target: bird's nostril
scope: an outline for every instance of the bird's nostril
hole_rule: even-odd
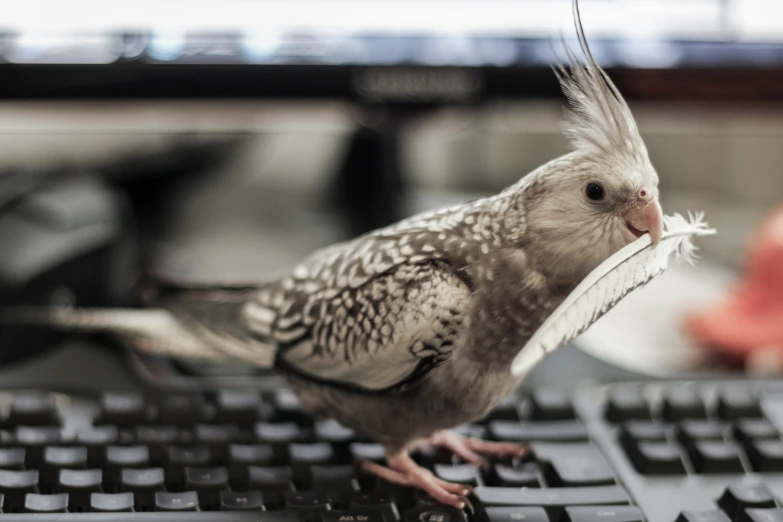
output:
[[[648,194],[648,191],[645,189],[641,189],[639,193],[639,196],[643,198],[646,198]]]

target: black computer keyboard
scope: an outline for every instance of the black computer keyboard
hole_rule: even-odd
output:
[[[11,391],[0,393],[0,521],[99,521],[416,522],[783,522],[783,382],[728,381],[721,383],[680,382],[623,384],[581,389],[571,393],[541,389],[512,396],[482,422],[460,428],[462,432],[497,440],[530,442],[533,452],[523,459],[493,461],[489,469],[479,470],[442,451],[422,451],[414,457],[444,479],[476,486],[472,510],[459,511],[437,504],[419,492],[383,483],[360,473],[355,464],[364,459],[383,461],[382,447],[331,421],[314,421],[301,411],[295,398],[288,391],[222,390],[209,393],[150,396],[111,392],[94,401],[41,391]]]

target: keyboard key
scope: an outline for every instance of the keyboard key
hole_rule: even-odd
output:
[[[506,421],[492,421],[489,425],[489,433],[494,440],[503,441],[522,442],[543,441],[558,442],[579,441],[587,439],[587,433],[583,425],[576,421],[520,422]]]
[[[672,421],[678,421],[688,419],[707,419],[707,411],[703,400],[695,388],[687,387],[681,388],[674,388],[666,390],[664,397],[662,411],[662,416],[666,419]]]
[[[316,441],[330,443],[340,461],[346,461],[350,460],[350,444],[356,437],[356,433],[352,430],[343,426],[334,420],[328,420],[326,421],[319,421],[315,423],[314,430]]]
[[[31,513],[66,513],[69,502],[69,498],[68,494],[64,493],[48,495],[40,494],[28,493],[25,498],[24,511]]]
[[[321,442],[338,443],[348,443],[357,437],[355,431],[342,425],[334,420],[316,421],[314,428],[316,439]]]
[[[741,473],[743,470],[740,458],[740,453],[739,446],[735,443],[729,443],[718,441],[698,441],[693,444],[691,452],[691,460],[697,473],[711,474],[712,473]]]
[[[179,430],[173,425],[168,426],[137,426],[135,435],[137,444],[144,445],[149,448],[149,452],[150,460],[156,463],[161,463],[164,459],[166,447],[176,444],[179,440]]]
[[[35,470],[16,471],[0,470],[0,491],[4,496],[4,502],[6,506],[17,507],[23,507],[25,495],[29,493],[37,493],[37,486],[39,478],[39,472]]]
[[[10,448],[0,448],[0,469],[13,470],[21,470],[24,466],[26,453],[24,448],[16,447],[12,447]]]
[[[685,467],[682,459],[683,455],[683,450],[679,443],[657,442],[640,442],[633,450],[629,451],[629,457],[637,471],[646,475],[680,475],[685,473]]]
[[[247,475],[247,469],[249,465],[263,466],[267,466],[271,465],[274,457],[272,447],[267,444],[252,444],[248,445],[238,444],[230,444],[228,451],[229,472],[233,480],[243,480]]]
[[[376,512],[342,511],[331,511],[322,513],[321,518],[322,522],[385,522],[382,515]],[[416,522],[421,522],[417,520]]]
[[[760,472],[779,472],[783,471],[783,442],[779,439],[771,439],[765,440],[762,439],[753,441],[745,448],[753,469]]]
[[[203,506],[218,506],[220,492],[228,489],[229,479],[227,468],[222,467],[215,467],[211,468],[187,468],[185,471],[185,489],[197,492]]]
[[[575,418],[570,392],[564,390],[552,389],[536,389],[531,396],[531,418],[535,420],[570,420]]]
[[[400,518],[400,514],[392,496],[387,491],[379,490],[363,492],[354,493],[350,498],[349,505],[349,509],[360,512],[377,513],[382,517],[384,522],[397,522]]]
[[[718,500],[718,506],[733,520],[737,521],[743,515],[746,508],[772,508],[776,507],[775,497],[765,484],[758,483],[754,484],[740,483],[736,483],[728,486]]]
[[[630,420],[651,420],[651,415],[648,402],[641,389],[634,387],[626,387],[612,388],[608,393],[605,417],[611,422],[615,423]]]
[[[36,466],[40,464],[43,454],[44,447],[60,444],[62,435],[61,428],[52,426],[48,427],[40,427],[18,426],[15,431],[14,439],[16,445],[24,446],[26,450],[26,458],[28,463]]]
[[[255,434],[257,442],[269,444],[274,448],[275,456],[279,459],[288,459],[288,445],[292,443],[303,442],[305,437],[305,433],[300,426],[293,422],[279,423],[267,423],[264,422],[255,424]]]
[[[661,423],[650,421],[626,421],[621,427],[618,440],[620,444],[631,457],[639,452],[638,445],[643,442],[653,442],[666,443],[670,427]]]
[[[49,446],[44,449],[43,460],[41,467],[41,477],[45,482],[52,483],[56,481],[59,476],[60,469],[87,469],[87,448],[82,446],[66,447],[53,447]]]
[[[783,508],[762,509],[750,508],[745,510],[744,522],[783,522]]]
[[[434,467],[434,472],[436,476],[448,482],[463,484],[473,486],[477,486],[479,483],[478,469],[472,464],[446,465],[437,463]]]
[[[153,506],[155,501],[155,492],[165,490],[165,478],[163,468],[132,469],[123,469],[120,476],[119,487],[119,491],[133,493],[136,508],[140,509]]]
[[[309,426],[313,423],[313,419],[302,410],[299,400],[294,393],[289,390],[279,390],[274,395],[273,399],[274,413],[272,419],[274,423],[286,423],[291,422],[305,426]]]
[[[724,433],[726,429],[726,425],[722,423],[718,423],[713,421],[701,420],[687,420],[681,422],[678,429],[678,438],[684,446],[689,446],[698,440],[711,440],[716,441],[723,440]]]
[[[518,488],[492,487],[481,486],[475,489],[476,497],[487,506],[538,506],[554,508],[559,507],[583,505],[626,505],[630,504],[630,498],[624,487],[617,486],[570,487],[541,489],[535,488],[522,489]]]
[[[21,392],[15,394],[13,400],[6,422],[10,426],[23,425],[34,426],[60,425],[60,420],[57,415],[55,394],[47,392]]]
[[[304,489],[325,491],[337,506],[342,507],[347,501],[349,496],[360,489],[357,479],[355,469],[353,465],[331,466],[326,466],[314,465],[310,467],[310,476]]]
[[[733,435],[739,441],[744,444],[749,444],[752,440],[759,439],[779,439],[779,434],[774,426],[768,421],[764,419],[740,419],[734,423]]]
[[[731,522],[727,515],[722,511],[716,509],[714,510],[692,511],[683,511],[676,520],[676,522]]]
[[[553,443],[549,444],[541,443],[532,443],[531,448],[538,461],[546,464],[546,472],[547,480],[550,485],[565,486],[593,486],[613,484],[615,481],[613,469],[606,460],[601,451],[591,442],[585,443]]]
[[[261,492],[256,490],[244,492],[240,491],[224,491],[220,492],[220,509],[223,511],[257,511],[263,509],[263,496]]]
[[[99,421],[97,424],[111,424],[123,427],[132,427],[139,424],[146,424],[148,419],[146,404],[142,395],[135,393],[127,393],[107,392],[102,395],[100,406]]]
[[[111,445],[117,444],[119,440],[119,434],[117,426],[109,425],[102,425],[85,428],[78,431],[76,435],[76,443],[83,446],[87,447],[88,453],[88,462],[93,466],[102,466],[105,460],[106,448]]]
[[[718,394],[717,411],[718,416],[724,419],[733,420],[743,418],[760,418],[762,415],[760,404],[757,396],[748,388],[734,386],[730,387],[728,386],[719,390]]]
[[[493,486],[518,487],[540,487],[540,478],[542,472],[538,464],[534,462],[525,462],[519,467],[514,467],[503,464],[495,464],[493,468],[493,475],[490,480]]]
[[[225,462],[228,457],[228,445],[236,441],[239,435],[239,428],[237,425],[227,424],[216,425],[209,424],[205,425],[197,425],[195,431],[195,440],[196,444],[209,447],[212,453],[212,458],[219,462]]]
[[[172,394],[163,397],[159,406],[159,414],[160,422],[164,424],[172,424],[178,426],[189,426],[203,422],[206,415],[206,404],[203,395],[199,394]]]
[[[297,443],[289,445],[288,452],[295,479],[302,482],[309,476],[309,469],[311,465],[332,465],[336,463],[336,458],[331,445],[328,443],[318,443],[304,444]]]
[[[583,506],[579,507],[565,507],[565,520],[572,522],[644,522],[644,517],[640,509],[635,506],[602,506],[592,507]]]
[[[285,493],[285,508],[292,510],[311,513],[314,512],[323,512],[332,510],[331,500],[326,494],[313,491],[290,491]]]
[[[134,504],[134,497],[132,493],[105,494],[106,493],[92,493],[90,497],[90,511],[97,512],[125,512],[132,511]]]
[[[621,433],[621,437],[634,442],[653,442],[662,442],[666,440],[671,428],[668,425],[652,421],[628,421],[622,424]]]
[[[486,513],[488,522],[550,522],[545,510],[540,507],[491,507],[486,509]]]
[[[403,511],[403,522],[467,522],[467,518],[463,512],[450,508],[444,506],[438,503],[430,502],[429,505],[423,505],[415,509]]]
[[[62,469],[59,473],[56,488],[57,492],[66,493],[69,495],[70,505],[84,507],[89,506],[90,497],[92,493],[100,493],[102,490],[103,472],[99,469],[78,470]]]
[[[145,446],[136,445],[138,446],[108,446],[106,456],[106,474],[109,480],[116,480],[120,478],[121,469],[128,468],[140,469],[149,467],[149,449]]]
[[[360,443],[356,442],[350,444],[350,454],[354,463],[358,463],[364,461],[369,461],[379,463],[384,463],[386,457],[384,447],[377,443]]]
[[[252,426],[258,419],[258,413],[262,404],[260,391],[256,390],[222,390],[217,393],[216,404],[217,411],[215,422],[236,424],[244,426]]]
[[[209,448],[205,446],[173,446],[168,448],[165,458],[167,477],[170,482],[176,483],[180,483],[184,481],[184,470],[188,467],[209,467],[211,460],[211,452]]]
[[[183,492],[157,492],[155,495],[155,509],[158,511],[196,511],[199,506],[199,501],[198,494],[194,491],[187,491]]]
[[[285,492],[294,490],[292,467],[286,466],[277,467],[261,466],[250,466],[248,469],[248,479],[247,490],[260,490],[264,497],[265,503],[274,506],[280,506],[283,502]]]

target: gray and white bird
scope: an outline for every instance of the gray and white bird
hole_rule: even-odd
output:
[[[303,408],[315,416],[330,418],[383,444],[387,465],[366,462],[363,469],[390,482],[419,488],[444,504],[462,508],[470,488],[441,480],[414,462],[409,453],[423,444],[435,444],[479,466],[487,455],[519,455],[526,449],[522,445],[478,440],[456,434],[450,429],[482,418],[517,387],[525,375],[512,375],[510,365],[522,346],[587,274],[617,251],[647,233],[655,246],[663,234],[663,216],[658,197],[658,177],[626,101],[589,51],[575,2],[575,24],[584,62],[568,51],[569,67],[554,69],[571,107],[564,127],[573,150],[543,165],[496,195],[413,216],[393,225],[316,252],[289,271],[259,284],[188,283],[165,287],[153,308],[124,310],[56,309],[38,315],[36,319],[79,330],[110,332],[151,353],[190,358],[234,358],[259,367],[275,368],[286,375]]]

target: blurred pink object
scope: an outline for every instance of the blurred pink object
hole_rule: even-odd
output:
[[[760,229],[752,240],[741,279],[725,300],[714,309],[690,315],[686,320],[686,328],[697,341],[736,363],[741,364],[753,359],[755,354],[761,355],[761,351],[766,352],[768,357],[770,349],[777,349],[783,356],[783,206],[779,206],[766,217]]]

